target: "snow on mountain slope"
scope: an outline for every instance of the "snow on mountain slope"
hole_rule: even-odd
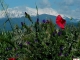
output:
[[[26,12],[32,16],[36,16],[37,15],[37,11],[36,8],[24,7],[15,7],[13,8],[9,8],[7,9],[7,13],[10,18],[15,18],[24,16],[25,11]],[[60,13],[56,13],[58,12],[51,8],[42,8],[44,9],[39,8],[38,11],[39,15],[44,14],[52,15],[56,16]],[[6,16],[4,9],[3,11],[0,11],[0,18],[5,18]],[[63,16],[65,15],[60,14]]]

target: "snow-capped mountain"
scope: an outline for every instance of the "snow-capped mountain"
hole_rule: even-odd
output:
[[[31,23],[28,19],[23,16],[24,17],[19,17],[10,19],[11,23],[13,26],[17,24],[20,28],[21,25],[21,22],[25,22],[27,25],[31,25]],[[39,15],[39,21],[42,22],[42,20],[46,19],[44,20],[48,19],[51,19],[54,24],[56,24],[56,16],[46,14],[43,14]],[[75,26],[78,22],[77,19],[70,20],[70,18],[66,17],[65,20],[66,20],[66,24],[72,24],[72,22]],[[0,18],[0,28],[2,29],[4,27],[3,23],[9,18]],[[8,21],[5,25],[6,27],[6,29],[10,30],[10,28],[11,30],[10,25]],[[37,17],[35,16],[31,16],[32,22],[33,20],[34,24],[37,19]]]
[[[6,11],[9,17],[12,18],[23,17],[24,16],[24,12],[26,12],[32,16],[36,16],[37,15],[37,11],[36,8],[24,7],[15,7],[13,8],[8,8]],[[43,14],[54,15],[52,16],[57,16],[59,13],[53,9],[51,8],[42,8],[44,9],[38,8],[38,13],[39,15]],[[0,11],[0,18],[5,18],[6,16],[4,9],[3,11]],[[65,16],[61,14],[60,14],[60,15]]]
[[[1,11],[0,9],[0,19],[3,18],[7,17],[6,16],[6,12],[10,19],[11,18],[20,18],[25,16],[24,12],[25,13],[26,11],[29,15],[30,13],[31,18],[32,17],[37,15],[37,11],[36,8],[32,8],[26,6],[20,7],[8,8],[6,11],[4,10]],[[42,8],[44,9],[38,8],[38,14],[40,15],[45,14],[49,15],[56,16],[60,14],[64,19],[69,18],[70,18],[70,17],[66,15],[66,16],[57,12],[57,11],[51,8]],[[80,19],[76,19],[76,21],[80,21]]]
[[[31,18],[33,21],[34,22],[35,22],[37,17],[36,14],[37,16],[37,12],[36,8],[34,9],[35,8],[25,7],[17,7],[13,8],[9,8],[7,9],[7,13],[9,17],[10,19],[11,17],[11,22],[13,26],[16,24],[19,26],[21,26],[21,22],[24,22],[25,19],[26,24],[30,25],[30,21],[26,18],[24,16],[26,15],[23,13],[28,12],[26,13],[30,14]],[[55,23],[56,17],[59,13],[54,10],[55,9],[50,8],[46,8],[42,9],[38,8],[39,18],[39,19],[41,23],[43,19],[48,19],[46,18],[51,19],[52,19],[52,22]],[[3,23],[9,18],[6,18],[6,16],[5,11],[0,11],[0,27],[2,30],[3,27]],[[75,19],[73,18],[70,22],[70,17],[65,16],[61,14],[60,14],[66,21],[67,25],[68,24],[74,23],[75,24],[79,21],[80,21],[79,19]],[[10,31],[10,26],[8,21],[6,24],[6,29],[9,29]]]

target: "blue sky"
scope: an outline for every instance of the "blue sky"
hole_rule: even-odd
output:
[[[18,6],[25,6],[34,7],[35,3],[36,0],[4,0],[6,4],[7,3],[8,4],[10,8],[12,8]]]
[[[64,6],[66,8],[67,5],[70,9],[74,9],[78,7],[79,5],[80,0],[79,2],[79,0],[76,0],[76,2],[73,0],[4,0],[4,1],[8,6],[8,7],[12,8],[18,6],[28,6],[34,8],[35,6],[35,2],[40,8],[47,7],[51,7],[55,9],[59,9]],[[77,5],[77,3],[78,3],[78,4]]]
[[[49,0],[51,1],[45,0],[4,0],[5,2],[8,6],[8,7],[12,8],[18,6],[26,6],[30,7],[35,8],[35,3],[41,8],[45,7],[45,6],[48,7],[52,7],[57,8],[55,6],[57,5],[52,5],[56,2],[53,0]],[[47,5],[48,6],[46,6],[46,5]]]
[[[8,6],[8,8],[11,8],[23,6],[27,6],[31,8],[35,8],[36,7],[35,2],[37,4],[38,8],[42,8],[40,9],[47,8],[51,8],[58,12],[59,14],[63,14],[63,15],[71,17],[78,18],[80,19],[80,0],[4,0],[4,1]]]

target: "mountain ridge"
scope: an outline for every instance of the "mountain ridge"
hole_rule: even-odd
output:
[[[32,23],[26,18],[24,17],[20,17],[18,18],[13,18],[10,20],[13,26],[17,24],[17,25],[21,27],[21,22],[24,22],[24,20],[26,24],[29,25]],[[46,14],[42,14],[40,15],[39,16],[39,21],[42,22],[42,20],[43,20],[46,19],[44,20],[51,19],[54,24],[56,24],[55,20],[56,22],[56,16]],[[66,24],[70,24],[73,23],[76,24],[74,23],[78,23],[77,19],[70,20],[70,18],[66,17],[65,20],[66,20]],[[8,18],[0,18],[0,25],[2,28],[3,26],[2,27],[3,24]],[[31,18],[33,21],[34,23],[37,19],[37,16],[31,16]],[[6,24],[6,29],[10,29],[10,25],[8,21]],[[75,22],[75,21],[76,21],[77,22]]]
[[[1,11],[0,9],[0,18],[5,18],[6,16],[5,12],[7,12],[7,14],[10,18],[14,18],[23,17],[25,12],[27,12],[27,13],[31,15],[29,16],[36,16],[37,15],[37,11],[36,8],[31,8],[27,6],[23,6],[25,7],[20,7],[8,8],[6,11],[4,10]],[[44,9],[38,8],[38,13],[39,15],[44,14],[53,15],[57,16],[59,13],[53,9],[51,8],[42,8]],[[63,16],[63,15],[62,14],[62,16]]]

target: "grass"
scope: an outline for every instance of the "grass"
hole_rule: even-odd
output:
[[[55,24],[53,24],[51,20],[47,20],[50,22],[48,23],[40,22],[42,23],[36,22],[30,26],[28,26],[25,24],[24,23],[20,29],[17,25],[16,27],[15,25],[14,30],[10,31],[1,31],[0,34],[0,60],[4,60],[5,58],[5,60],[11,57],[13,57],[17,59],[18,60],[50,60],[48,59],[53,60],[71,60],[73,56],[74,57],[80,57],[80,46],[79,48],[80,44],[80,26],[76,27],[74,26],[70,26],[66,25],[65,29],[63,30],[59,28],[57,29],[55,28]]]

